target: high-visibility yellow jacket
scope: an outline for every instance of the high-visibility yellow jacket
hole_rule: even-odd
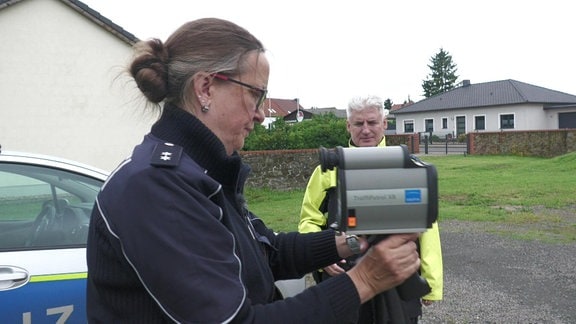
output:
[[[319,231],[326,227],[326,216],[320,211],[320,207],[326,196],[327,189],[337,186],[336,169],[323,172],[318,165],[309,179],[302,203],[301,212],[298,230],[302,233],[315,232]],[[422,298],[426,300],[441,300],[443,296],[443,267],[441,247],[438,222],[435,222],[432,227],[422,234],[419,239],[419,243],[421,262],[421,276],[427,280],[431,288],[431,292]],[[382,147],[386,146],[385,137],[377,146]]]

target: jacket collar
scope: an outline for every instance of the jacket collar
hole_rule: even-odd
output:
[[[166,104],[160,118],[151,128],[151,134],[160,139],[182,147],[185,153],[193,159],[198,164],[208,172],[206,173],[219,182],[224,185],[236,185],[238,180],[243,181],[246,176],[248,171],[244,170],[240,179],[238,179],[241,170],[248,167],[243,165],[239,155],[236,151],[230,156],[227,155],[223,144],[214,133],[197,118],[193,115],[171,104]]]
[[[384,135],[382,139],[377,146],[378,147],[386,147],[386,139]],[[351,139],[349,139],[348,147],[360,147],[353,143]]]

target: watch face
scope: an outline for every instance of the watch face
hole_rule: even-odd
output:
[[[360,244],[357,236],[351,235],[353,236],[348,236],[346,239],[347,244],[350,249],[354,254],[358,254],[361,252],[360,248]]]

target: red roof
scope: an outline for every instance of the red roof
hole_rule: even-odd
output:
[[[304,109],[299,103],[296,99],[283,99],[267,98],[263,104],[262,108],[266,117],[283,117],[287,115],[293,111],[297,110],[297,104],[300,110]]]
[[[414,102],[410,100],[407,102],[402,103],[404,104],[393,104],[390,110],[390,112],[392,112],[399,109],[410,105],[414,103]]]

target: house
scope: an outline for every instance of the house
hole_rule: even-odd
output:
[[[338,109],[334,107],[321,108],[313,107],[307,111],[315,115],[319,115],[331,113],[332,114],[339,118],[347,118],[347,113],[345,109]]]
[[[303,109],[299,103],[297,99],[287,99],[267,98],[263,104],[262,108],[264,112],[265,116],[265,120],[262,124],[267,127],[270,123],[274,122],[278,118],[283,118],[287,115],[294,111]]]
[[[440,138],[450,138],[471,132],[522,130],[544,130],[568,128],[576,128],[576,96],[514,80],[505,80],[474,84],[468,80],[464,80],[461,86],[410,105],[401,108],[393,112],[396,119],[397,134],[430,132]]]
[[[140,100],[136,85],[124,77],[123,72],[132,55],[132,46],[139,39],[103,16],[99,12],[76,0],[0,0],[0,44],[0,102],[0,143],[2,150],[23,151],[59,156],[110,170],[131,153],[133,146],[139,143],[157,116],[144,110],[144,102]]]
[[[278,118],[282,118],[290,123],[299,121],[297,119],[298,115],[304,119],[311,118],[308,113],[303,113],[304,109],[300,104],[298,98],[293,99],[289,99],[267,98],[263,105],[262,109],[264,110],[265,118],[264,122],[262,124],[267,127]]]
[[[282,118],[288,123],[293,123],[302,122],[303,120],[307,120],[313,118],[314,114],[308,110],[304,109],[299,109],[291,112]]]
[[[401,104],[393,104],[390,109],[387,116],[387,128],[385,131],[385,135],[393,135],[397,133],[396,130],[396,118],[394,114],[394,112],[400,109],[409,105],[413,104],[414,102],[408,98],[408,100]]]
[[[308,109],[301,109],[297,111],[294,111],[285,116],[283,119],[289,123],[300,122],[300,121],[313,118],[315,115],[319,115],[331,113],[335,115],[336,117],[341,118],[346,118],[346,110],[340,109],[334,107],[324,108],[320,108],[315,107]]]

